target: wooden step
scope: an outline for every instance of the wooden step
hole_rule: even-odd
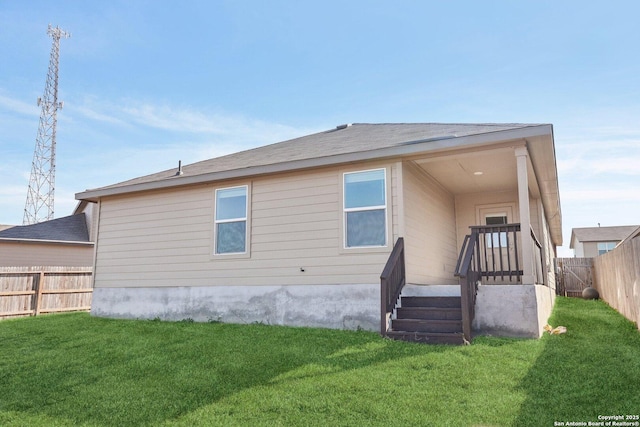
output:
[[[386,336],[392,339],[430,344],[439,344],[462,345],[464,344],[463,333],[433,333],[417,332],[395,331],[388,331]]]
[[[462,322],[459,320],[434,320],[412,319],[393,319],[391,329],[395,331],[416,332],[431,332],[454,333],[462,332]]]
[[[435,297],[413,296],[409,297],[403,296],[401,299],[401,307],[421,307],[444,308],[461,308],[461,297]]]
[[[462,313],[460,308],[450,308],[428,307],[401,307],[397,309],[397,319],[412,319],[435,320],[462,320]]]

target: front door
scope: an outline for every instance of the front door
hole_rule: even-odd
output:
[[[483,246],[486,252],[488,268],[495,273],[493,276],[487,278],[487,281],[493,283],[502,281],[507,277],[511,277],[511,274],[504,274],[507,272],[512,272],[516,270],[516,257],[514,249],[516,244],[513,233],[497,229],[496,231],[485,235]],[[514,223],[513,213],[514,209],[514,205],[492,205],[478,208],[478,221],[479,225],[499,227],[505,225]]]

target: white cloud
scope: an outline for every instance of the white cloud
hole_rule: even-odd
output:
[[[40,112],[35,99],[33,103],[28,103],[23,101],[0,94],[0,107],[11,112],[20,114],[21,115],[35,116],[39,116]]]
[[[589,177],[602,179],[608,177],[612,179],[619,175],[632,176],[636,176],[640,175],[640,156],[635,156],[630,154],[630,156],[610,156],[604,155],[600,157],[587,158],[583,156],[569,158],[565,160],[558,160],[557,163],[559,174],[571,175],[572,179],[579,179],[583,180]]]
[[[640,175],[640,157],[633,158],[625,157],[611,157],[603,159],[595,160],[590,162],[594,172],[601,174],[605,173],[631,175]]]
[[[163,103],[154,104],[132,100],[125,100],[119,103],[107,102],[100,100],[92,96],[85,96],[80,104],[69,108],[72,112],[77,113],[88,119],[118,126],[138,128],[147,128],[175,133],[196,134],[201,138],[214,136],[221,137],[226,141],[233,142],[244,142],[253,141],[253,145],[262,145],[304,134],[310,129],[300,129],[286,125],[248,118],[237,114],[224,113],[202,110],[188,106],[175,106]]]
[[[563,202],[579,202],[592,204],[604,202],[625,204],[626,203],[631,204],[640,203],[640,188],[635,187],[633,188],[628,187],[626,188],[607,188],[585,189],[566,190],[562,191],[561,196]]]
[[[85,105],[74,106],[69,109],[73,112],[76,112],[85,117],[92,120],[115,125],[127,125],[124,121],[111,115],[98,111],[90,106],[85,104]]]

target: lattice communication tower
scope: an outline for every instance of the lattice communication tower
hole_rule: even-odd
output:
[[[70,38],[70,34],[56,26],[55,28],[49,24],[47,34],[53,38],[46,84],[43,97],[38,99],[38,104],[41,108],[36,145],[33,158],[23,222],[24,225],[34,224],[43,221],[53,219],[54,213],[55,165],[57,110],[62,108],[63,103],[58,101],[58,73],[60,38]]]

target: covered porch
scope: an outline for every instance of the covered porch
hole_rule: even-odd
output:
[[[405,279],[397,279],[401,287],[403,283],[418,285],[433,297],[446,288],[447,296],[457,292],[461,299],[463,335],[469,341],[473,333],[486,333],[509,336],[540,336],[552,307],[555,284],[555,275],[552,267],[556,244],[561,244],[561,223],[552,135],[540,135],[500,142],[490,142],[479,148],[435,152],[405,160],[402,166],[402,202],[404,223],[400,224],[398,236],[404,237],[402,258]],[[388,289],[383,291],[383,328],[390,324],[398,297],[403,293],[388,282]],[[418,224],[419,219],[428,224],[442,224],[440,230],[424,233]],[[425,187],[436,188],[437,197],[419,195]],[[427,201],[421,205],[417,201],[421,197]],[[423,208],[436,204],[439,208]],[[422,218],[416,211],[424,210]]]

